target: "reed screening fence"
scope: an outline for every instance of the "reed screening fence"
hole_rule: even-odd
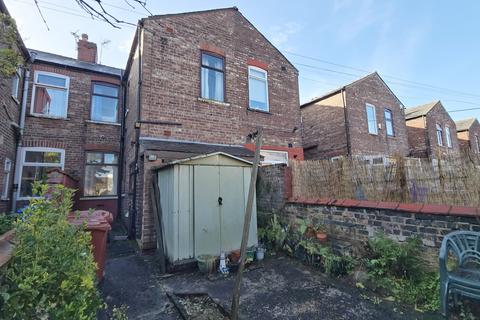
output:
[[[290,165],[292,170],[293,197],[351,199],[361,199],[382,201],[418,202],[425,203],[472,206],[480,206],[480,166],[467,157],[454,157],[438,160],[396,157],[391,159],[385,164],[374,164],[365,160],[350,158],[344,158],[333,160],[324,160],[292,161]]]

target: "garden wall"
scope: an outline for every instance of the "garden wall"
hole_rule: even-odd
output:
[[[257,210],[265,212],[276,212],[283,209],[286,200],[291,195],[291,191],[287,190],[288,186],[291,185],[291,181],[289,168],[283,164],[275,165],[263,166],[259,167],[256,189]]]

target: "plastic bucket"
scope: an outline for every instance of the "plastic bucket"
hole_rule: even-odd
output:
[[[212,255],[201,255],[197,257],[197,261],[198,267],[200,272],[205,273],[213,273],[216,269],[216,265],[217,257]]]
[[[260,247],[258,247],[256,251],[256,259],[259,261],[263,260],[264,258],[265,249]]]

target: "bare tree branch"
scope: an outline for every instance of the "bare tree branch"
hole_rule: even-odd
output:
[[[118,19],[118,18],[105,9],[102,3],[102,0],[75,0],[76,2],[82,10],[89,14],[92,18],[96,18],[109,24],[115,28],[120,28],[120,25],[124,24],[127,25],[135,26],[135,24],[130,22]],[[148,11],[145,6],[147,2],[139,0],[131,0],[141,5]],[[129,5],[132,6],[127,0],[124,1]]]

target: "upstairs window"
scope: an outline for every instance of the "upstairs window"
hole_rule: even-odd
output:
[[[69,78],[61,75],[43,72],[36,72],[34,78],[33,95],[31,112],[34,114],[59,118],[66,118],[67,114],[68,93],[69,87]]]
[[[23,151],[20,187],[19,185],[20,193],[20,198],[28,198],[33,196],[33,183],[36,181],[46,182],[48,173],[51,169],[58,168],[63,169],[64,163],[64,149],[40,148],[24,148]]]
[[[117,117],[118,109],[118,93],[119,91],[118,86],[106,84],[98,83],[94,83],[92,88],[91,111],[91,120],[95,121],[116,123],[118,116]]]
[[[480,153],[480,140],[478,135],[475,135],[475,139],[476,151],[478,153]]]
[[[202,53],[201,58],[201,97],[205,99],[213,100],[221,102],[224,102],[224,59],[221,57],[212,54]]]
[[[450,129],[451,128],[447,127],[445,128],[446,140],[447,147],[451,148],[452,146],[451,136]]]
[[[264,70],[257,67],[250,66],[248,67],[249,85],[249,108],[269,112],[268,93],[267,71]]]
[[[89,152],[85,155],[87,159],[86,163],[84,187],[84,196],[117,196],[118,164],[118,156],[114,153],[93,152]]]
[[[437,143],[439,146],[443,146],[443,130],[440,124],[436,124],[436,131],[437,139]]]
[[[394,132],[393,119],[392,111],[388,109],[385,109],[384,115],[385,117],[385,122],[386,132],[388,136],[394,136]]]
[[[15,73],[13,77],[12,78],[12,90],[11,94],[14,99],[18,101],[19,97],[20,84],[21,74],[21,67],[17,68]]]
[[[366,104],[366,108],[368,127],[368,132],[371,134],[378,134],[378,128],[377,123],[375,106],[370,104]]]

